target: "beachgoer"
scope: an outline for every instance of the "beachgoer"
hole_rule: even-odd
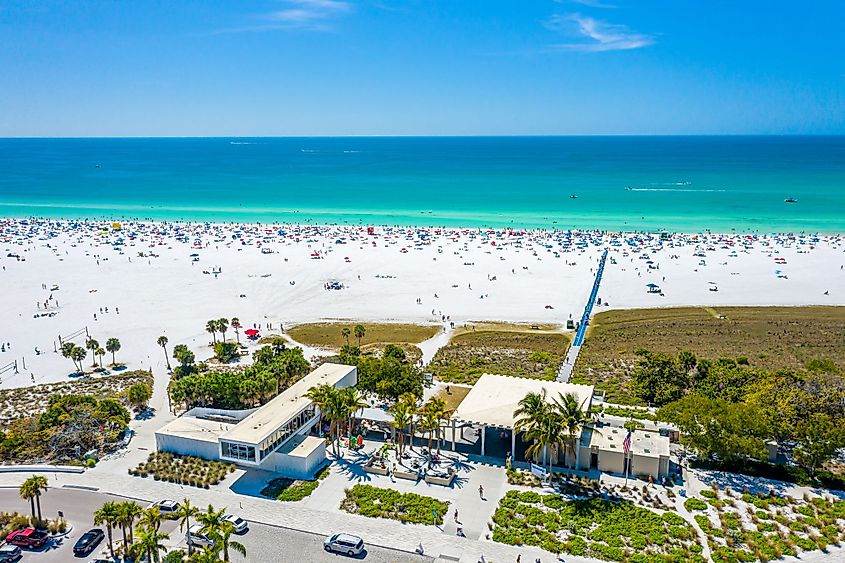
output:
[[[481,499],[484,500],[484,494],[483,485],[480,484],[478,490],[479,490],[479,494]]]

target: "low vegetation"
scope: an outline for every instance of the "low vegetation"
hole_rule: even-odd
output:
[[[441,329],[437,326],[394,323],[361,323],[357,324],[337,323],[312,323],[295,326],[287,330],[287,334],[295,341],[305,345],[338,350],[345,345],[357,345],[360,349],[373,344],[401,343],[417,344],[434,336]]]
[[[825,549],[828,545],[840,543],[845,537],[845,501],[807,496],[801,499],[761,492],[753,494],[747,491],[740,492],[729,489],[721,490],[716,486],[711,490],[704,490],[701,494],[704,499],[690,498],[685,503],[695,502],[695,520],[707,538],[712,560],[716,563],[733,563],[737,561],[771,561],[787,556],[799,557],[801,552]]]
[[[528,327],[523,330],[485,330],[483,326],[474,331],[470,330],[462,332],[453,337],[448,345],[439,350],[427,368],[436,377],[441,381],[474,384],[483,373],[501,374],[551,380],[555,377],[569,346],[569,336],[564,333],[544,331],[534,331]]]
[[[130,475],[142,477],[152,476],[156,481],[163,481],[204,488],[208,488],[219,483],[231,472],[236,468],[233,464],[217,461],[206,460],[198,457],[177,455],[169,452],[151,452],[146,462],[142,462],[137,468],[128,470]]]
[[[30,417],[41,413],[47,406],[51,398],[55,396],[78,395],[87,395],[104,398],[120,399],[126,396],[127,391],[134,385],[140,382],[152,387],[153,379],[151,373],[147,371],[137,370],[109,376],[27,387],[0,390],[0,429],[13,420]]]
[[[509,491],[501,501],[493,516],[493,541],[514,545],[528,545],[542,548],[553,553],[566,553],[581,557],[591,557],[611,561],[642,563],[653,561],[678,562],[703,562],[702,549],[693,526],[677,514],[670,512],[658,513],[626,501],[615,501],[599,499],[579,500],[567,500],[559,495],[545,495],[532,491]]]
[[[573,374],[572,383],[592,384],[605,391],[609,402],[641,404],[630,389],[630,383],[638,358],[635,352],[641,348],[660,350],[672,356],[686,349],[699,357],[714,358],[735,358],[744,357],[750,367],[770,370],[787,369],[845,369],[845,348],[842,344],[842,327],[845,322],[845,307],[728,307],[720,308],[688,307],[613,311],[601,312],[593,319]]]
[[[130,420],[130,414],[123,402],[117,399],[96,397],[88,395],[52,395],[40,414],[14,420],[0,431],[0,461],[19,463],[35,462],[40,463],[81,463],[84,455],[91,450],[100,453],[111,450],[118,445]]]
[[[284,478],[277,478],[270,481],[260,494],[265,497],[272,498],[280,501],[293,502],[299,501],[309,496],[318,487],[320,482],[328,476],[330,469],[328,466],[319,471],[314,480],[295,480]]]
[[[357,484],[350,489],[346,489],[340,508],[345,511],[363,516],[392,519],[407,523],[430,524],[441,524],[448,508],[448,502],[412,493],[400,493],[394,490],[378,488],[370,485]]]

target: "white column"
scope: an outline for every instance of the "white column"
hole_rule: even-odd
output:
[[[451,419],[452,430],[452,451],[456,451],[456,423],[455,419]]]
[[[486,429],[486,425],[482,425],[481,438],[481,455],[484,456],[485,454],[485,447]]]
[[[514,461],[515,457],[515,447],[516,439],[515,441],[516,434],[516,430],[512,428],[511,433],[512,434],[511,441],[511,458],[512,462]]]

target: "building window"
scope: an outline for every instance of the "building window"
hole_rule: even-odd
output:
[[[259,460],[262,461],[271,453],[280,447],[292,436],[296,433],[308,422],[313,419],[316,413],[315,408],[311,405],[299,413],[293,418],[281,427],[263,442],[259,454]]]
[[[222,453],[222,457],[255,463],[255,447],[241,444],[233,443],[225,441],[221,441]]]

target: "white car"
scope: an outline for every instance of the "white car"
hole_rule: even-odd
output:
[[[232,524],[235,533],[240,534],[246,532],[248,528],[249,523],[244,519],[240,517],[230,514],[224,516],[223,520]]]
[[[212,545],[215,543],[206,534],[202,532],[203,524],[196,523],[191,526],[186,534],[186,539],[187,543],[195,545]]]
[[[168,518],[174,518],[176,513],[179,509],[181,505],[176,501],[167,499],[165,500],[160,500],[150,504],[147,508],[158,508],[163,517]]]
[[[328,537],[324,541],[324,548],[326,551],[345,554],[349,556],[356,556],[361,554],[364,549],[364,543],[361,538],[350,534],[341,533]]]

